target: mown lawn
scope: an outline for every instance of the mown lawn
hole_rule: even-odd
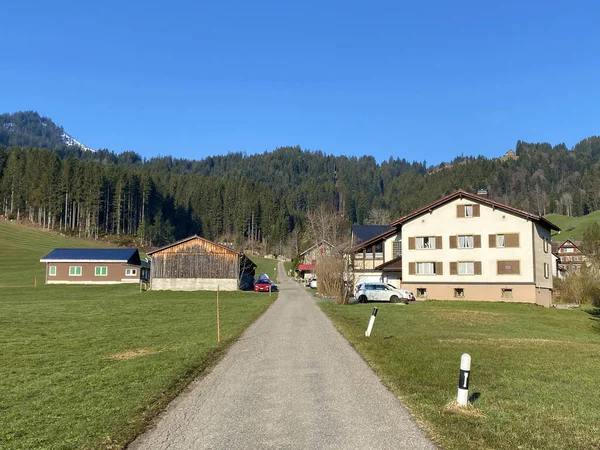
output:
[[[215,292],[140,292],[133,286],[46,286],[39,288],[0,288],[0,448],[30,449],[37,448],[93,448],[120,447],[138,434],[153,416],[193,378],[214,361],[231,342],[270,305],[276,297],[240,292],[220,292],[221,344],[217,344]]]
[[[76,239],[7,222],[0,221],[0,407],[0,449],[20,449],[119,448],[135,437],[162,408],[192,379],[217,360],[224,351],[277,297],[251,292],[220,292],[221,344],[217,344],[215,292],[140,292],[137,286],[44,286],[44,265],[38,260],[57,247],[105,247],[104,243]],[[272,274],[276,261],[257,258],[255,262]],[[39,287],[33,287],[36,276]]]
[[[553,234],[552,239],[554,241],[562,242],[568,239],[582,240],[585,232],[592,223],[600,223],[600,211],[595,211],[587,215],[579,217],[571,217],[558,214],[549,214],[544,217],[561,228],[561,234]]]
[[[600,449],[600,404],[597,393],[600,374],[600,310],[559,310],[519,304],[429,301],[406,306],[378,304],[379,310],[371,337],[364,336],[373,305],[354,305],[340,306],[330,303],[318,304],[396,395],[401,398],[432,438],[446,449]],[[455,413],[445,407],[456,398],[461,353],[469,353],[472,357],[470,392],[473,402],[467,413]]]

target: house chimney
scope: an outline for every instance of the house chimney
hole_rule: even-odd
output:
[[[487,189],[478,189],[477,194],[478,195],[484,197],[488,197],[488,193]]]

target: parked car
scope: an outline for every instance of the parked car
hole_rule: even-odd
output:
[[[308,285],[309,287],[315,289],[317,288],[317,278],[315,277],[313,277],[309,279]]]
[[[266,292],[273,291],[277,289],[277,287],[271,280],[267,279],[259,279],[254,282],[254,291],[257,292]]]
[[[396,288],[392,285],[383,283],[363,283],[358,285],[355,292],[355,296],[359,302],[364,303],[368,301],[385,301],[396,302],[401,301],[405,303],[411,300],[415,300],[414,295],[408,290]]]

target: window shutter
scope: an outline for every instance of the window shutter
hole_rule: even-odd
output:
[[[450,237],[449,241],[450,245],[450,248],[457,248],[457,236],[455,235],[451,236]]]
[[[450,262],[450,275],[457,275],[458,273],[458,263],[456,262]]]
[[[465,217],[465,210],[464,205],[457,205],[457,217],[460,218]]]
[[[482,273],[482,265],[481,261],[475,261],[474,264],[474,274],[477,275],[481,275]]]
[[[473,217],[480,217],[480,205],[478,204],[474,204],[473,207]]]
[[[489,248],[496,248],[496,235],[494,234],[490,234],[489,237]]]
[[[415,237],[409,237],[408,242],[408,249],[410,250],[414,250],[416,246],[415,241]]]
[[[443,275],[443,262],[436,262],[435,265],[436,275]]]
[[[474,235],[474,240],[473,238],[474,244],[474,248],[481,248],[481,235]]]
[[[416,263],[414,262],[409,262],[409,275],[415,275],[416,271]]]
[[[442,236],[436,236],[436,249],[442,249]]]
[[[504,274],[520,274],[520,261],[497,261],[497,272],[499,275]]]
[[[519,234],[515,233],[511,233],[513,234],[505,234],[505,247],[519,247]]]

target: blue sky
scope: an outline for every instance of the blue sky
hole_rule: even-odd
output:
[[[231,152],[263,153],[288,144],[336,155],[373,155],[379,161],[398,157],[435,164],[462,155],[500,156],[518,141],[566,143],[569,148],[583,138],[600,134],[598,107],[600,103],[600,35],[598,2],[519,1],[341,2],[282,2],[112,1],[92,2],[23,0],[2,5],[0,19],[3,41],[0,63],[0,111],[34,110],[51,118],[87,146],[118,151],[133,150],[145,157],[168,155],[195,159]]]

